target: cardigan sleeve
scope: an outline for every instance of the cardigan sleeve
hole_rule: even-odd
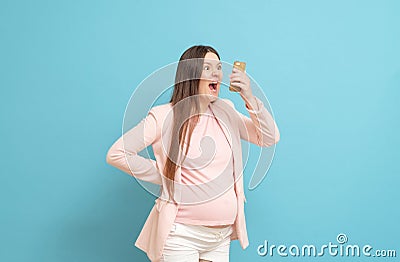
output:
[[[107,153],[106,160],[107,163],[123,171],[124,172],[141,180],[156,184],[162,184],[161,174],[159,173],[155,160],[146,158],[137,154],[151,144],[157,139],[157,121],[153,109],[152,109],[145,118],[140,121],[137,125],[128,131],[115,141],[113,145],[109,149]]]
[[[262,147],[267,147],[277,143],[280,139],[280,133],[278,128],[272,116],[265,107],[263,103],[259,98],[255,97],[256,104],[256,108],[252,110],[245,106],[246,110],[249,112],[250,118],[244,115],[235,109],[236,113],[238,114],[240,123],[239,124],[240,138]],[[226,100],[231,107],[235,108],[233,102],[227,99]]]

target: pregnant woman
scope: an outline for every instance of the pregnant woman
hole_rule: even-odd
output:
[[[177,68],[173,93],[169,103],[153,107],[142,121],[122,136],[112,145],[107,154],[106,162],[141,180],[160,185],[160,195],[151,211],[135,244],[139,248],[145,252],[151,261],[178,262],[185,261],[194,262],[203,261],[222,262],[229,261],[230,240],[238,240],[244,250],[248,245],[244,208],[245,199],[242,174],[243,170],[241,138],[262,147],[271,146],[278,142],[280,137],[276,123],[259,98],[252,94],[249,76],[234,67],[230,76],[231,85],[240,89],[240,94],[250,118],[237,111],[230,100],[218,98],[223,75],[220,57],[216,50],[209,46],[198,45],[189,48],[182,54]],[[155,160],[142,157],[138,153],[149,145],[153,147]]]

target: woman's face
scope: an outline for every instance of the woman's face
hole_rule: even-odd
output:
[[[222,68],[222,64],[215,53],[209,52],[205,55],[204,62],[201,77],[199,84],[199,95],[207,95],[208,101],[212,102],[216,100],[219,94],[220,86],[223,76]]]

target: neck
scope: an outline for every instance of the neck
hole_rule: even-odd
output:
[[[201,102],[200,105],[200,113],[204,113],[206,112],[210,102],[208,101],[206,102]]]

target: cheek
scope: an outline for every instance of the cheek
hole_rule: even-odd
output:
[[[199,93],[206,93],[208,90],[208,86],[206,82],[202,81],[200,81],[199,86]]]

